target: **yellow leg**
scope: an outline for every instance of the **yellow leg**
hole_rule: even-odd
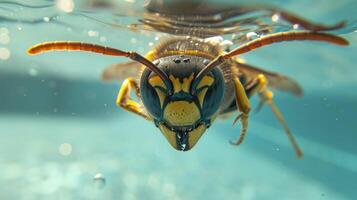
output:
[[[134,88],[135,92],[138,97],[140,97],[140,94],[138,85],[133,78],[127,78],[123,83],[118,94],[116,102],[117,105],[130,112],[134,113],[143,117],[146,119],[150,120],[150,116],[148,116],[142,104],[139,103],[133,100],[130,96],[131,88]]]
[[[268,104],[272,111],[283,127],[288,138],[294,149],[297,156],[298,157],[302,157],[303,154],[296,141],[285,120],[283,116],[278,108],[275,104],[273,100],[273,92],[268,89],[267,86],[267,81],[266,77],[262,74],[259,74],[257,78],[257,84],[254,90],[254,92],[258,92],[259,95],[261,100],[259,107],[263,106],[261,105]]]
[[[248,126],[248,121],[250,109],[250,103],[248,98],[245,92],[244,88],[239,79],[240,78],[234,77],[235,93],[237,106],[241,114],[236,117],[233,124],[235,124],[239,119],[241,122],[241,126],[242,126],[239,139],[235,142],[232,142],[231,140],[231,144],[238,145],[240,145],[242,143],[247,132]]]

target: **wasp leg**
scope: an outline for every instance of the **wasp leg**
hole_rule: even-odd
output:
[[[148,120],[150,120],[150,118],[143,107],[143,105],[133,100],[130,96],[131,88],[134,88],[136,94],[140,99],[140,94],[138,85],[133,78],[127,78],[123,83],[118,94],[116,102],[117,105],[130,112],[134,113],[143,117]]]
[[[272,111],[283,127],[286,134],[289,140],[292,145],[297,157],[302,157],[303,154],[296,141],[285,120],[283,116],[278,108],[275,104],[273,100],[273,92],[268,89],[267,86],[267,81],[266,77],[262,74],[259,74],[257,78],[252,81],[252,84],[250,84],[245,88],[249,92],[256,92],[259,94],[261,101],[258,108],[260,109],[264,104],[268,104]],[[252,95],[252,93],[249,94]]]
[[[238,145],[240,145],[243,141],[247,132],[248,128],[248,121],[250,109],[250,103],[248,98],[246,94],[243,86],[240,81],[238,77],[235,77],[234,80],[235,90],[235,94],[237,106],[241,114],[237,116],[233,123],[234,125],[239,119],[241,122],[241,124],[242,126],[239,139],[235,142],[232,142],[231,140],[231,144]]]

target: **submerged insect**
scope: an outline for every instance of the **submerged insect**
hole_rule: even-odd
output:
[[[276,42],[299,40],[310,40],[321,41],[339,45],[349,45],[347,40],[331,34],[305,31],[287,32],[273,34],[253,40],[228,52],[223,51],[218,44],[196,38],[180,37],[168,38],[157,45],[144,57],[135,52],[128,52],[108,47],[78,42],[48,42],[35,45],[28,50],[28,54],[37,54],[48,51],[59,50],[76,50],[94,52],[114,56],[124,56],[136,61],[114,65],[104,71],[103,79],[119,79],[126,78],[121,87],[116,101],[117,105],[148,120],[152,121],[161,131],[168,141],[175,149],[185,151],[192,149],[202,135],[212,124],[217,117],[238,111],[239,113],[234,122],[240,121],[242,126],[239,139],[231,144],[238,145],[242,143],[247,132],[249,114],[251,109],[249,97],[257,93],[261,100],[261,105],[268,104],[284,129],[298,157],[303,155],[278,108],[273,101],[273,93],[269,88],[273,88],[298,95],[302,93],[300,86],[286,76],[256,68],[243,62],[234,56],[239,55]],[[129,94],[133,88],[141,102],[134,101]],[[139,82],[132,77],[129,75],[139,75]]]

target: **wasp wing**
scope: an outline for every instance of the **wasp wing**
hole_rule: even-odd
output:
[[[102,80],[107,81],[120,80],[124,80],[128,78],[128,77],[132,77],[137,78],[140,73],[142,64],[139,63],[135,61],[127,61],[129,62],[117,63],[110,65],[106,68],[104,70],[102,74]]]
[[[268,80],[268,86],[277,89],[281,91],[286,92],[293,94],[297,96],[301,96],[303,93],[303,91],[299,84],[290,78],[280,74],[261,69],[241,62],[237,61],[237,65],[240,71],[247,76],[248,80],[250,80],[257,76],[257,75],[261,74],[265,75]]]

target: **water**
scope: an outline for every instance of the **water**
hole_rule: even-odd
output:
[[[154,125],[116,107],[115,102],[119,83],[103,83],[100,79],[101,72],[107,66],[127,59],[83,53],[59,52],[30,57],[26,53],[27,48],[37,43],[50,40],[77,40],[111,46],[144,54],[164,33],[173,33],[173,25],[182,27],[175,34],[189,34],[204,37],[226,32],[224,39],[230,40],[236,45],[267,33],[302,28],[283,20],[271,10],[261,10],[238,15],[222,20],[222,15],[207,15],[211,21],[197,23],[187,8],[181,8],[187,18],[175,16],[181,7],[170,9],[164,6],[153,6],[161,15],[157,16],[144,7],[142,1],[74,1],[32,1],[0,1],[0,133],[1,137],[0,154],[0,199],[239,199],[243,200],[264,199],[327,199],[340,200],[355,199],[357,174],[356,125],[354,121],[357,106],[355,55],[357,50],[356,19],[357,4],[354,0],[332,1],[224,1],[236,6],[240,5],[267,4],[295,13],[317,23],[333,25],[346,20],[345,28],[330,31],[349,40],[351,44],[348,48],[318,43],[298,42],[277,44],[243,55],[249,63],[293,77],[304,87],[304,97],[298,98],[279,92],[275,92],[275,98],[304,152],[304,159],[297,160],[280,126],[268,108],[251,115],[249,134],[241,147],[231,146],[228,141],[237,138],[240,125],[230,126],[234,118],[217,121],[203,137],[193,150],[184,153],[173,150]],[[252,105],[258,105],[257,98],[252,98]],[[158,22],[161,30],[151,23]],[[163,22],[170,22],[168,26],[161,26]],[[196,11],[196,16],[206,12]]]

